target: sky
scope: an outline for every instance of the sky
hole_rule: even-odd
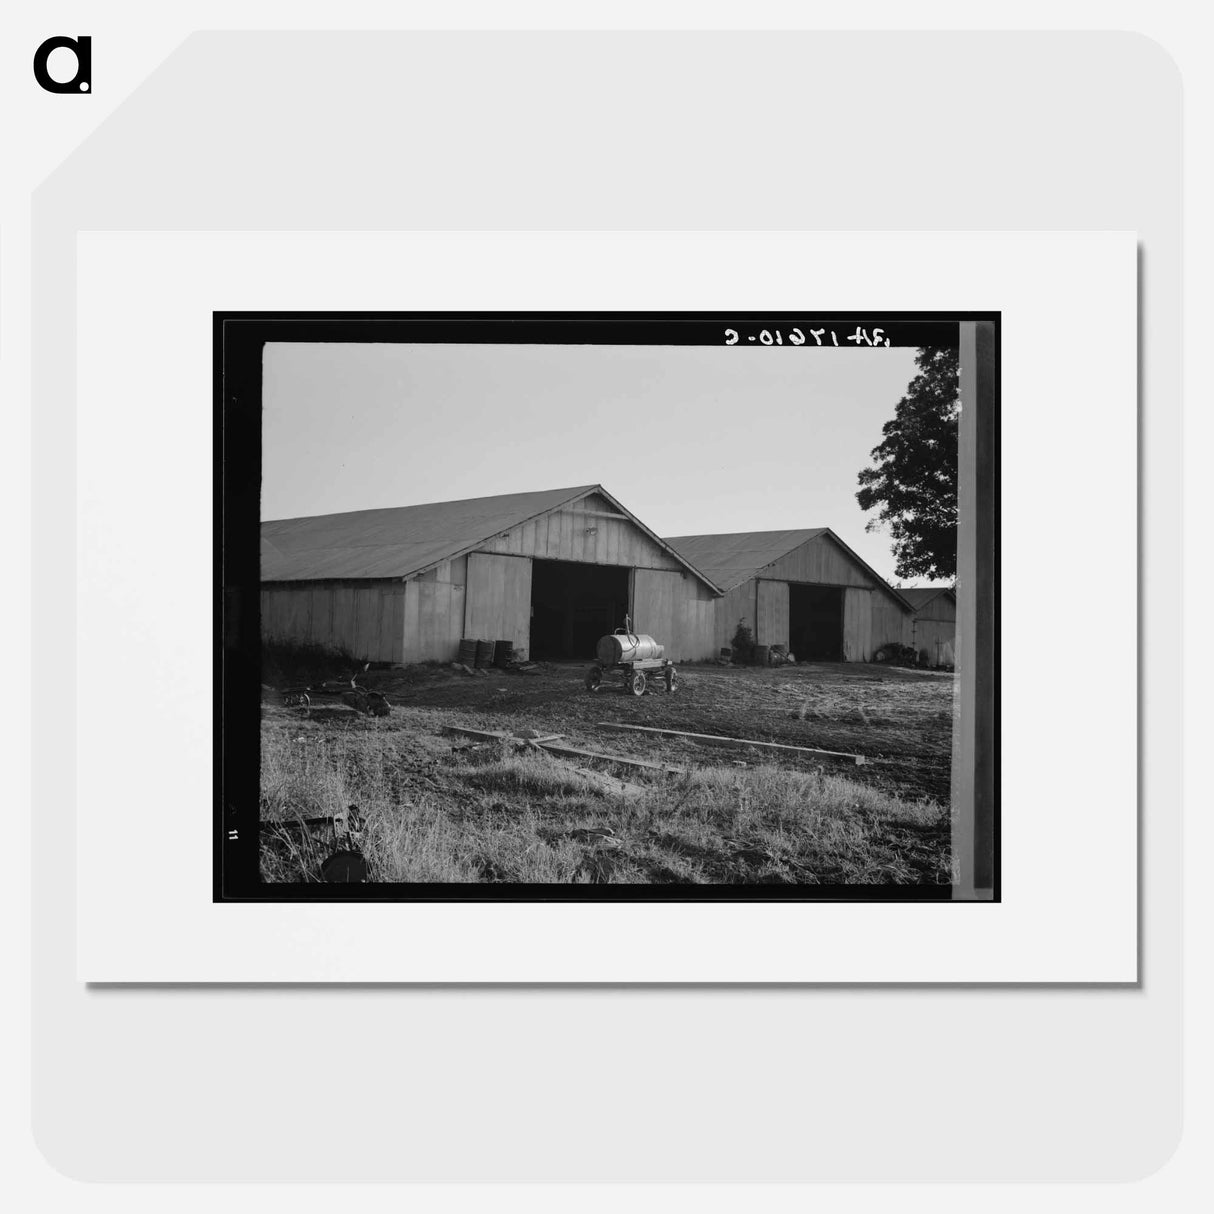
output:
[[[780,347],[268,343],[263,358],[263,520],[599,483],[659,536],[829,526],[881,575],[896,583],[888,534],[866,534],[867,516],[856,503],[857,477],[915,372],[913,348]]]

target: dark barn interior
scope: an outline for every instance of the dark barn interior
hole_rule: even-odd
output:
[[[844,592],[842,587],[789,583],[789,648],[799,660],[836,661],[844,658]]]
[[[623,625],[629,602],[629,568],[536,559],[532,569],[530,656],[534,660],[593,659],[599,638]]]

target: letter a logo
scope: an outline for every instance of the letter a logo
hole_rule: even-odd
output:
[[[36,49],[33,60],[33,70],[36,81],[45,91],[62,94],[71,93],[79,94],[91,92],[91,36],[79,36],[75,39],[63,36],[48,38]],[[46,68],[51,52],[62,48],[73,52],[77,65],[76,73],[71,80],[62,82],[53,79]]]

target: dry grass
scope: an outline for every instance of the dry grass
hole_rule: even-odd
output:
[[[902,797],[818,769],[769,765],[698,766],[680,777],[630,776],[645,787],[642,795],[626,799],[606,793],[571,764],[532,749],[501,746],[468,747],[406,725],[399,710],[386,722],[361,720],[341,727],[302,727],[298,719],[281,710],[268,712],[262,739],[261,810],[263,822],[323,816],[356,804],[367,822],[361,843],[372,880],[387,882],[550,882],[838,884],[847,883],[948,883],[948,813],[930,798]],[[266,881],[316,881],[328,841],[284,830],[263,834],[262,875]]]

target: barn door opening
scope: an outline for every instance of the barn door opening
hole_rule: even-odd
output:
[[[629,601],[629,572],[628,568],[569,562],[535,560],[532,567],[530,656],[535,660],[589,660],[594,658],[598,639],[623,624]]]
[[[839,587],[789,583],[789,637],[790,649],[799,660],[839,661],[844,659],[844,589]]]

